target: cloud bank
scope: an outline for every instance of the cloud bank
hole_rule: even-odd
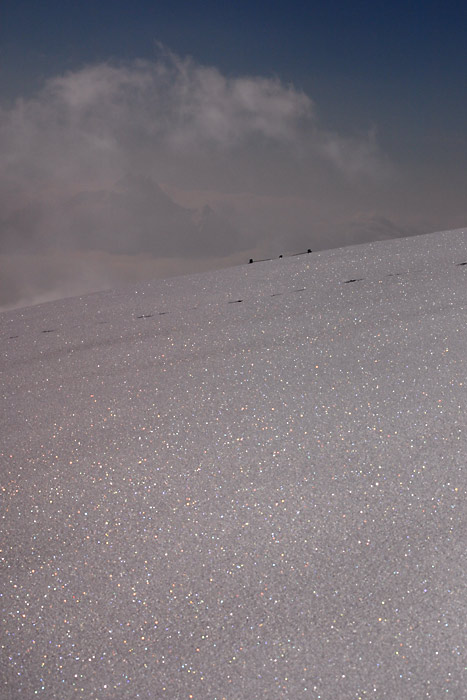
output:
[[[395,169],[380,152],[373,132],[357,136],[334,134],[321,125],[312,99],[298,89],[267,77],[226,77],[217,70],[163,51],[158,61],[94,65],[51,79],[33,99],[22,99],[0,110],[0,219],[2,276],[0,306],[14,306],[135,281],[144,277],[171,275],[242,262],[255,255],[272,255],[305,247],[324,248],[376,238],[406,235],[424,229],[392,220],[390,191]]]

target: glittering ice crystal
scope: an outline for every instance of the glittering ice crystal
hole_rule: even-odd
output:
[[[466,657],[467,296],[467,231],[460,230],[297,256],[41,305],[1,314],[2,374],[2,573],[1,698],[29,698],[252,700],[259,698],[381,699],[464,698]]]

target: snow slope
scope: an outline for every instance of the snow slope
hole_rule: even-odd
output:
[[[205,700],[268,698],[372,699],[466,698],[466,496],[467,470],[467,229],[292,257],[62,301],[1,314],[2,378],[2,575],[1,698],[167,698]]]

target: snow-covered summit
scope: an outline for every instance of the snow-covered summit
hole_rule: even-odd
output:
[[[3,569],[2,576],[2,696],[6,698],[190,698],[200,700],[387,698],[465,698],[466,639],[467,341],[467,229],[296,256],[51,303],[1,314],[3,423],[1,448]]]

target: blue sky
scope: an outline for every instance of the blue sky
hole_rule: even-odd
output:
[[[156,42],[162,42],[178,55],[190,54],[200,63],[214,65],[227,74],[249,74],[276,75],[320,97],[323,111],[333,113],[338,104],[337,91],[348,97],[357,94],[358,99],[345,104],[347,115],[359,120],[381,118],[383,107],[396,121],[398,113],[412,124],[420,120],[438,126],[441,114],[453,125],[461,126],[465,120],[466,99],[463,84],[467,59],[466,41],[467,8],[460,2],[346,2],[328,0],[324,2],[238,2],[232,3],[184,1],[161,2],[109,0],[91,1],[50,0],[44,3],[19,0],[3,3],[1,22],[2,59],[1,88],[7,94],[20,94],[22,82],[30,89],[45,77],[89,63],[112,59],[154,58]]]
[[[127,131],[101,118],[100,138],[104,129],[107,141],[131,144],[113,154],[115,170],[93,186],[107,193],[106,206],[117,197],[114,185],[131,176],[135,197],[138,178],[148,178],[176,206],[191,210],[197,227],[203,229],[198,250],[212,250],[210,237],[231,237],[235,227],[238,246],[217,245],[219,256],[202,263],[211,266],[236,263],[254,251],[265,253],[304,243],[319,248],[381,237],[391,235],[407,235],[466,224],[465,181],[467,94],[465,88],[467,11],[464,4],[451,2],[238,2],[234,3],[198,2],[49,1],[45,3],[19,1],[3,3],[0,16],[0,100],[4,136],[9,152],[9,169],[0,180],[0,198],[10,203],[12,190],[18,195],[16,208],[2,215],[0,236],[8,242],[3,250],[21,266],[32,252],[60,248],[63,241],[58,233],[51,238],[32,224],[39,215],[27,213],[22,201],[58,219],[45,192],[57,191],[55,154],[68,153],[70,163],[76,161],[77,135],[94,128],[85,120],[76,126],[83,86],[97,96],[91,108],[103,115],[116,101],[90,89],[111,79],[122,88],[123,71],[132,69],[132,87],[125,92]],[[135,158],[136,144],[149,138],[146,125],[136,137],[137,111],[132,112],[129,91],[142,84],[142,75],[134,65],[139,59],[152,67],[168,61],[179,66],[170,79],[180,87],[182,72],[190,84],[190,113],[206,100],[196,124],[214,109],[224,99],[223,118],[228,121],[239,107],[224,96],[243,89],[238,80],[249,79],[256,97],[247,102],[257,135],[266,138],[260,152],[257,138],[248,158],[244,141],[232,142],[232,134],[244,134],[245,125],[229,124],[228,155],[217,137],[215,156],[206,145],[206,139],[184,158],[149,147],[157,169]],[[220,200],[213,182],[226,180],[228,171],[236,176],[222,188],[239,194],[240,182],[245,183],[242,196],[274,196],[274,204],[294,195],[327,203],[300,216],[294,208],[295,234],[266,238],[267,223],[249,215],[238,199]],[[293,112],[294,136],[288,121],[287,147],[267,123],[265,96],[273,82]],[[166,106],[167,90],[153,77],[138,94],[150,121],[188,108],[173,100]],[[203,255],[187,259],[183,250],[170,249],[171,262],[162,266],[157,244],[150,252],[156,264],[140,274],[162,275],[199,269]],[[70,225],[63,235],[67,250],[83,249],[83,216],[89,223],[88,236],[93,227],[106,228],[101,210],[97,217],[81,210],[79,227]],[[93,287],[94,283],[114,284],[138,278],[137,264],[120,278],[110,262],[109,275],[98,274],[79,286],[79,274],[69,292]],[[67,104],[68,136],[60,141],[56,134],[59,112],[72,93],[75,97]],[[83,195],[82,172],[70,176],[66,197],[70,200]],[[206,88],[204,67],[226,82],[226,92]],[[367,179],[355,176],[356,153],[365,152]],[[333,176],[315,154],[324,150],[337,169]],[[41,151],[12,145],[30,143],[33,136],[49,145]],[[23,302],[8,290],[0,289],[4,304]],[[133,246],[123,246],[131,256],[142,252],[137,234]],[[60,210],[68,223],[72,214],[63,194]],[[112,235],[99,248],[112,256]],[[206,195],[195,195],[195,171]],[[118,79],[104,72],[110,65],[120,72]],[[129,227],[137,230],[141,223],[129,217]],[[314,156],[308,155],[311,131]],[[273,173],[284,165],[283,179]],[[183,144],[194,146],[185,133]],[[168,235],[164,227],[154,237]],[[306,110],[299,96],[309,99]]]

